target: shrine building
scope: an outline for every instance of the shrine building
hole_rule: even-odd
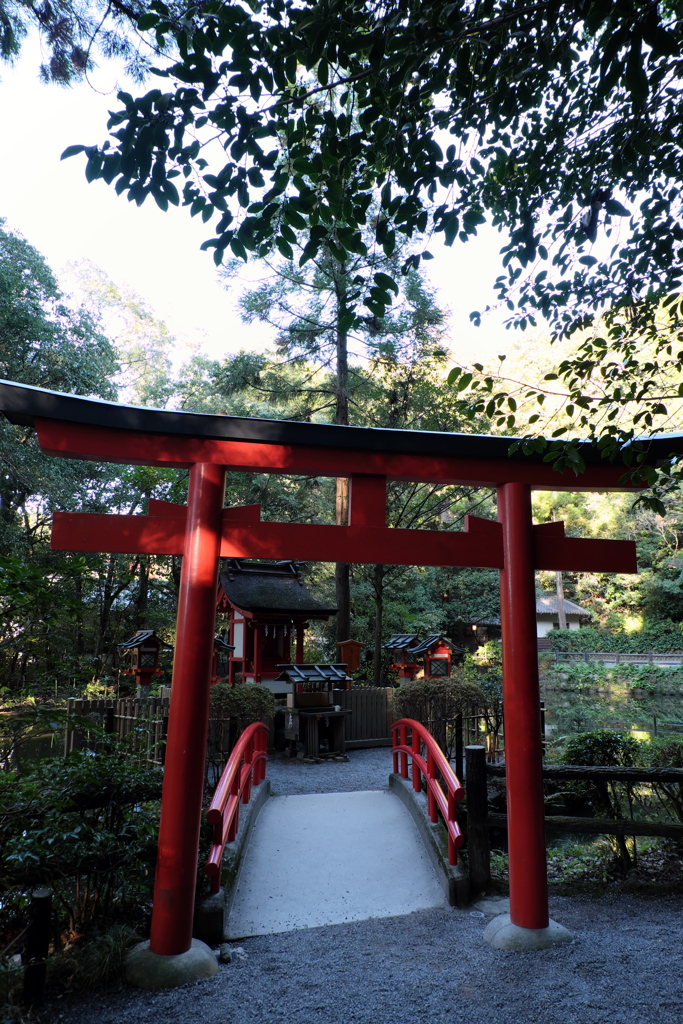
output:
[[[282,664],[304,664],[304,633],[311,620],[326,621],[338,612],[336,607],[325,605],[314,598],[307,589],[301,573],[301,561],[258,562],[237,558],[221,560],[219,575],[218,612],[229,615],[230,643],[234,648],[229,657],[228,681],[231,686],[240,683],[260,683],[275,693],[287,693],[286,688],[279,679]]]
[[[421,678],[437,678],[450,676],[453,664],[461,661],[465,651],[455,646],[451,641],[440,634],[429,634],[421,641],[416,633],[409,634],[394,634],[383,647],[392,652],[393,661],[389,668],[397,672],[401,683]]]

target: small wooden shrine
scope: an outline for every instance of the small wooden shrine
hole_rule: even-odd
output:
[[[366,645],[354,639],[348,639],[337,644],[339,653],[340,661],[346,665],[347,672],[349,675],[359,670],[361,657],[361,651]]]
[[[385,645],[385,649],[393,652],[394,662],[389,666],[391,670],[397,671],[401,681],[409,681],[419,678],[430,678],[449,677],[453,663],[460,660],[465,652],[440,634],[429,634],[421,641],[416,633],[412,634],[394,634]]]
[[[419,664],[412,656],[412,648],[419,638],[415,632],[408,634],[394,634],[383,648],[392,652],[393,663],[389,666],[390,670],[398,672],[400,681],[409,681],[415,678],[415,674],[419,669]]]
[[[267,686],[275,693],[286,693],[287,685],[277,678],[281,675],[279,665],[292,663],[302,664],[304,660],[304,633],[311,620],[326,620],[337,612],[336,607],[324,605],[313,597],[306,587],[301,572],[301,562],[285,561],[267,563],[231,558],[221,562],[219,578],[218,612],[229,615],[231,645],[234,649],[229,656],[228,682],[234,686],[237,681],[257,683]]]
[[[308,761],[315,761],[331,759],[348,761],[345,752],[345,719],[351,712],[333,704],[333,691],[347,688],[350,681],[344,664],[290,664],[278,666],[281,670],[280,681],[291,686],[291,691],[287,695],[287,707],[285,711],[285,738],[289,755]]]
[[[164,671],[159,668],[159,654],[162,649],[174,649],[172,645],[158,638],[155,630],[142,630],[129,639],[116,645],[122,652],[130,656],[130,665],[125,671],[125,675],[134,676],[137,689],[138,696],[148,696],[153,677]]]

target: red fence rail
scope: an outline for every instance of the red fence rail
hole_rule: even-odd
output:
[[[266,774],[268,726],[260,721],[251,725],[243,732],[232,751],[207,812],[207,819],[214,829],[213,842],[204,872],[210,877],[212,894],[219,892],[220,886],[222,857],[226,843],[234,841],[238,831],[240,803],[246,804],[250,801],[252,781],[256,787],[262,782]]]
[[[392,748],[394,773],[399,773],[399,757],[401,778],[408,779],[408,757],[412,757],[412,783],[415,792],[421,792],[423,775],[427,789],[428,811],[431,822],[436,823],[440,811],[447,830],[449,863],[454,866],[457,862],[457,849],[464,844],[464,838],[456,819],[456,803],[464,799],[465,791],[438,744],[429,731],[417,721],[410,719],[400,719],[392,724]],[[441,781],[446,785],[445,793]],[[424,747],[426,761],[422,752]]]

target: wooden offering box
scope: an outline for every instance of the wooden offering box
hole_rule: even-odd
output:
[[[330,691],[301,692],[287,693],[287,707],[294,708],[316,708],[330,706],[332,695]]]

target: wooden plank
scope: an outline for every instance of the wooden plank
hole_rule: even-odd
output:
[[[573,766],[560,765],[549,767],[543,766],[543,778],[568,779],[587,781],[593,780],[643,782],[677,782],[683,785],[683,769],[667,768],[630,768],[607,766]],[[504,777],[505,773],[505,765],[492,765],[487,768],[488,775]]]
[[[683,823],[663,823],[640,821],[633,821],[629,819],[605,819],[562,816],[545,816],[545,828],[561,832],[594,835],[606,834],[611,835],[661,837],[672,838],[679,841],[683,840]],[[507,814],[488,813],[488,823],[490,827],[507,828]]]

